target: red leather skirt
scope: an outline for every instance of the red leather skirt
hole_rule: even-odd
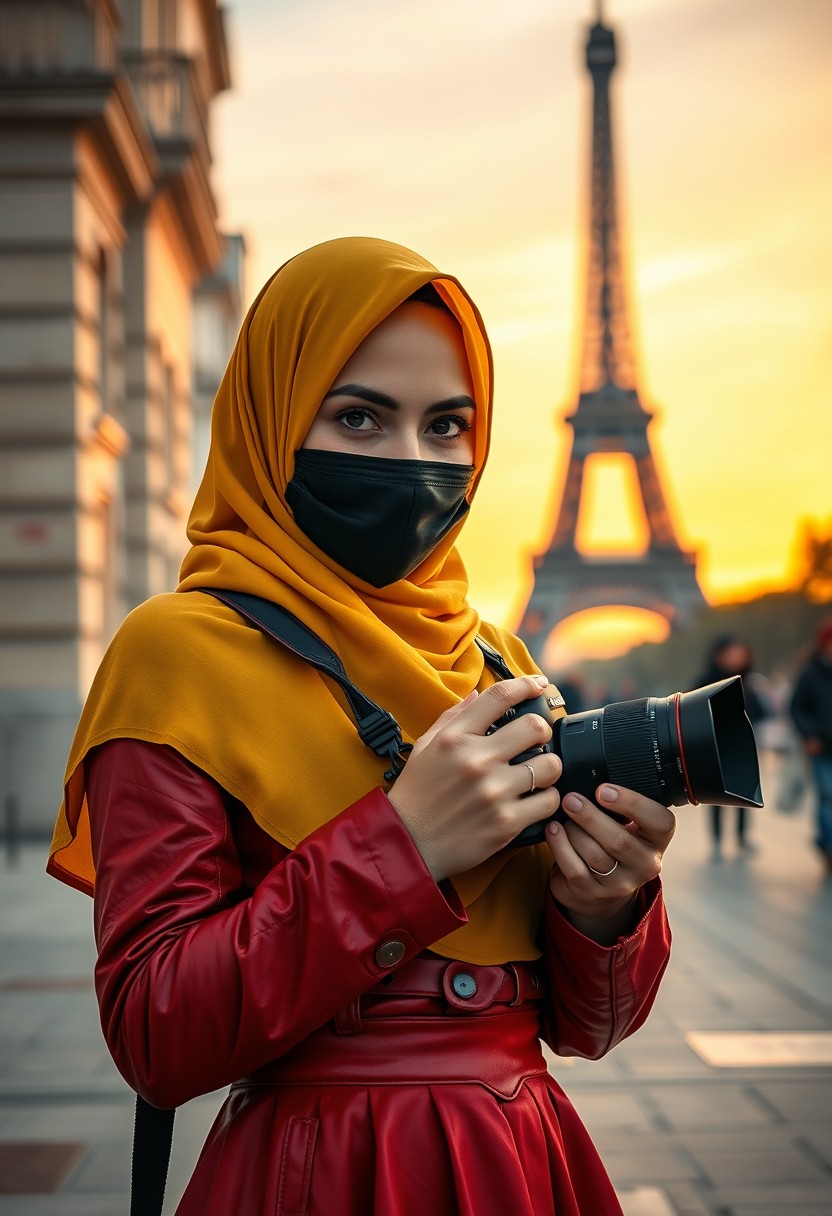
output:
[[[234,1085],[217,1118],[176,1216],[425,1216],[621,1216],[621,1208],[591,1140],[567,1097],[548,1073],[539,1042],[542,991],[536,970],[528,964],[492,968],[421,957],[395,973],[279,1060]]]

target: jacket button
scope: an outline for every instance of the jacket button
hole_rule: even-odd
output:
[[[393,940],[386,942],[379,946],[375,953],[375,959],[376,963],[379,967],[386,968],[392,967],[401,962],[405,955],[406,951],[406,947],[402,942]]]
[[[477,981],[470,974],[461,972],[453,976],[452,984],[453,990],[457,996],[463,999],[468,999],[475,995],[478,989]]]

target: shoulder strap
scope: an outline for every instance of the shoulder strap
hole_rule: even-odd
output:
[[[391,767],[383,776],[391,782],[400,773],[406,755],[413,747],[403,743],[400,728],[395,718],[360,691],[349,678],[337,654],[322,639],[291,613],[276,603],[251,594],[203,587],[202,590],[230,606],[272,638],[281,643],[299,657],[335,680],[344,691],[355,719],[360,739],[378,755],[389,760]]]
[[[175,1109],[158,1109],[137,1094],[136,1099],[132,1164],[130,1216],[162,1216],[164,1197],[172,1143]]]
[[[356,721],[359,736],[376,754],[391,761],[391,767],[383,776],[390,782],[400,773],[412,744],[403,744],[399,725],[393,716],[360,691],[350,679],[335,651],[293,614],[278,604],[253,594],[206,587],[201,590],[233,608],[253,624],[301,658],[336,681],[345,693]],[[489,665],[501,678],[510,679],[513,674],[498,651],[478,637],[476,641]]]
[[[514,674],[508,666],[500,653],[483,640],[481,637],[477,637],[476,642],[483,654],[488,665],[499,675],[504,679],[509,679],[514,678]]]

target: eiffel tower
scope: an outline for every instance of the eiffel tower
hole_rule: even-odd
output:
[[[534,558],[534,585],[518,632],[539,662],[552,629],[565,618],[588,608],[619,605],[643,608],[662,615],[674,627],[706,603],[696,577],[696,553],[680,548],[646,432],[653,415],[642,405],[637,386],[617,217],[609,81],[617,60],[614,31],[604,23],[601,4],[598,0],[595,20],[589,29],[585,60],[593,82],[593,112],[590,233],[578,406],[563,420],[573,431],[570,455],[554,533],[546,551]],[[632,457],[649,535],[646,551],[631,556],[616,554],[582,555],[575,546],[586,459],[597,453],[621,453]]]

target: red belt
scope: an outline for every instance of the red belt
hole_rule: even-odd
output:
[[[529,963],[515,963],[487,966],[423,956],[414,959],[397,971],[386,976],[365,995],[372,999],[397,996],[426,996],[444,1000],[450,1008],[468,1012],[481,1012],[496,1003],[515,1005],[542,999],[544,992],[541,968]]]
[[[529,964],[515,964],[504,967],[483,967],[429,958],[418,958],[365,994],[372,999],[361,1006],[361,1014],[348,1012],[308,1036],[294,1050],[234,1085],[236,1090],[267,1086],[398,1085],[421,1084],[481,1084],[505,1100],[515,1096],[526,1077],[547,1073],[540,1045],[540,1012],[536,1003],[544,994],[535,969]],[[467,999],[458,992],[470,990],[470,983],[459,983],[460,975],[474,981],[478,987]],[[385,1011],[385,1001],[391,999],[389,1015]],[[474,1016],[459,1016],[463,1008]]]

